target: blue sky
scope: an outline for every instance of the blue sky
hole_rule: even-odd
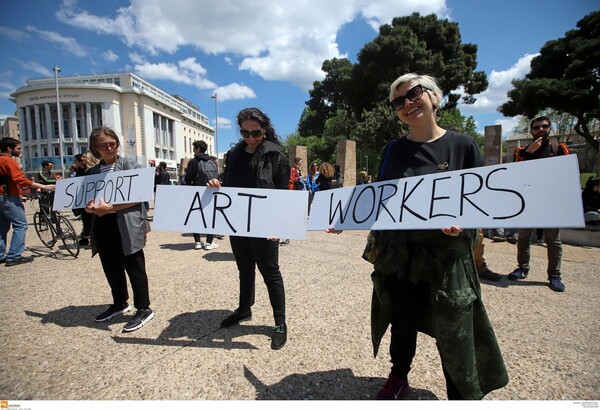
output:
[[[474,115],[481,133],[486,125],[502,124],[504,137],[510,134],[517,119],[504,117],[495,110],[504,101],[512,79],[521,78],[529,71],[529,62],[547,41],[561,37],[585,15],[600,8],[598,0],[349,0],[342,1],[298,0],[292,2],[281,0],[229,1],[187,0],[71,0],[57,1],[35,0],[1,0],[0,5],[0,75],[0,119],[14,113],[15,105],[8,100],[9,94],[32,78],[53,77],[52,66],[57,63],[63,76],[124,71],[134,72],[169,93],[181,95],[198,106],[214,125],[215,101],[210,95],[218,94],[219,152],[226,151],[238,138],[235,116],[240,109],[250,106],[259,107],[270,116],[278,133],[284,138],[295,130],[313,81],[322,79],[321,65],[324,60],[335,57],[347,57],[354,62],[361,47],[377,36],[376,28],[396,17],[417,11],[424,15],[432,13],[459,23],[463,42],[478,44],[478,69],[487,72],[490,86],[473,106],[460,106],[464,115]]]

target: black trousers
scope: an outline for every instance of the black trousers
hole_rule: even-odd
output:
[[[206,237],[206,241],[208,244],[212,244],[214,237],[214,235],[212,234],[207,234]],[[201,237],[199,233],[193,233],[194,240],[195,242],[199,242],[201,241]]]
[[[431,313],[431,293],[429,283],[425,282],[414,283],[407,279],[391,280],[392,310],[390,353],[392,368],[391,372],[394,376],[406,378],[411,368],[412,362],[416,352],[418,325],[422,320],[427,320]],[[451,379],[445,368],[442,369],[446,380],[447,395],[449,400],[457,400],[464,399]]]
[[[145,266],[145,257],[142,250],[130,255],[123,255],[122,244],[115,214],[109,214],[102,217],[97,217],[94,226],[94,241],[97,247],[103,269],[111,290],[114,304],[123,305],[129,298],[126,277],[126,272],[129,277],[134,296],[134,308],[139,309],[144,309],[150,306],[148,282]]]
[[[285,293],[283,279],[278,265],[279,246],[278,242],[270,241],[264,238],[254,238],[230,236],[231,247],[234,254],[239,272],[240,285],[239,308],[239,312],[245,312],[251,309],[255,301],[255,268],[257,266],[266,284],[273,313],[276,325],[284,324],[286,320],[285,315]]]

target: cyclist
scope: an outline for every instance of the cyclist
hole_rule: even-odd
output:
[[[53,162],[45,160],[42,163],[42,169],[38,174],[38,182],[43,185],[52,185],[56,184],[56,177],[53,173]],[[45,208],[47,213],[52,216],[54,221],[55,214],[51,210],[53,205],[54,193],[52,192],[47,195],[40,196],[40,206]]]

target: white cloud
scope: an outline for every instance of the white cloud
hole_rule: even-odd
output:
[[[35,26],[27,25],[26,30],[33,33],[38,34],[41,39],[54,43],[65,49],[68,52],[79,57],[86,57],[88,54],[87,50],[81,45],[77,41],[77,40],[71,37],[66,37],[62,35],[52,31],[40,30],[34,27]]]
[[[375,28],[382,23],[389,23],[394,16],[406,15],[413,12],[447,14],[445,0],[348,0],[343,3],[318,0],[301,0],[294,2],[273,2],[269,0],[257,0],[253,2],[209,1],[192,2],[185,0],[131,0],[130,6],[117,9],[115,17],[94,16],[78,7],[75,1],[64,1],[56,15],[60,21],[82,29],[93,30],[98,33],[119,36],[127,46],[138,47],[156,56],[160,52],[173,53],[183,46],[194,47],[208,54],[229,54],[241,57],[240,69],[249,71],[267,80],[278,80],[290,82],[305,90],[311,88],[314,81],[324,77],[321,67],[323,60],[344,56],[340,54],[336,38],[341,27],[358,16],[364,17]]]
[[[12,83],[8,81],[0,81],[0,98],[4,99],[8,99],[10,94],[11,93],[15,91],[17,87]]]
[[[221,117],[219,115],[218,120],[218,124],[217,124],[219,129],[231,129],[233,126],[233,120],[232,122],[229,118]],[[212,122],[214,126],[215,123],[215,120],[213,118]]]
[[[12,39],[12,40],[19,41],[25,40],[30,38],[29,34],[21,30],[6,27],[0,26],[0,35],[6,36]]]
[[[53,77],[54,73],[52,69],[36,62],[31,61],[25,62],[17,59],[13,59],[24,69],[39,74],[43,77]]]
[[[255,92],[249,87],[242,84],[232,83],[226,86],[218,87],[215,91],[217,94],[219,102],[220,101],[235,100],[239,99],[256,98]]]
[[[103,51],[102,56],[106,61],[113,62],[119,59],[119,56],[116,54],[111,50],[108,50],[104,52]]]
[[[477,113],[497,113],[497,108],[507,101],[507,92],[512,89],[512,81],[516,79],[523,79],[530,70],[530,61],[539,54],[527,54],[522,57],[511,67],[504,71],[499,71],[493,70],[489,76],[488,80],[489,84],[488,89],[482,93],[475,95],[477,101],[473,104],[464,104],[460,103],[459,107],[462,113],[467,116]],[[463,90],[459,90],[461,93]]]
[[[521,118],[521,115],[513,117],[500,119],[496,120],[495,125],[502,125],[502,140],[505,140],[509,136],[514,134],[514,129],[518,124]]]
[[[203,90],[216,88],[216,84],[204,77],[206,70],[192,58],[182,60],[177,63],[150,63],[138,55],[134,53],[129,55],[135,64],[134,69],[141,77],[150,80],[168,80],[183,84],[190,85]]]
[[[379,27],[384,24],[391,24],[392,19],[397,16],[409,15],[417,10],[421,15],[436,14],[441,18],[449,18],[449,13],[444,0],[389,0],[387,1],[380,1],[366,2],[365,6],[361,8],[361,13],[365,18],[374,30],[378,30]],[[389,13],[393,10],[392,14]]]

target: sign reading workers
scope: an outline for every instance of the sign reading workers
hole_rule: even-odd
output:
[[[188,233],[217,234],[264,238],[273,237],[291,239],[306,239],[306,225],[308,198],[308,191],[240,188],[211,188],[195,186],[177,186],[157,185],[153,222],[153,229]]]
[[[84,208],[91,199],[98,203],[101,197],[106,203],[115,204],[132,203],[150,201],[153,195],[155,168],[138,168],[136,169],[104,173],[73,178],[57,180],[53,209],[58,211],[68,209]]]
[[[435,229],[453,226],[464,228],[534,228],[557,227],[584,227],[584,221],[578,165],[576,154],[558,157],[431,174],[325,191],[315,193],[307,230],[323,230],[330,227],[341,230]]]

